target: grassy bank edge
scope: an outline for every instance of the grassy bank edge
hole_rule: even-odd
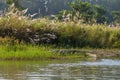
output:
[[[60,60],[65,59],[63,60],[68,59],[77,59],[75,58],[82,59],[86,57],[86,56],[82,54],[74,54],[64,53],[66,54],[57,53],[53,51],[54,49],[49,46],[40,46],[26,45],[13,45],[15,46],[11,45],[13,46],[7,45],[0,45],[0,60],[47,60],[51,59],[49,60],[56,59],[62,59]]]
[[[62,60],[77,59],[83,59],[96,58],[88,54],[96,55],[98,59],[99,58],[101,57],[105,58],[114,57],[119,57],[120,55],[120,50],[118,49],[80,49],[76,48],[75,50],[75,48],[63,49],[57,48],[50,46],[46,46],[40,45],[42,46],[25,45],[13,45],[15,46],[11,45],[12,46],[8,45],[0,45],[0,60]],[[58,50],[57,52],[54,50]]]

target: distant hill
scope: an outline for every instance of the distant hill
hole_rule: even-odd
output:
[[[23,6],[25,8],[29,8],[29,13],[33,14],[34,13],[40,13],[42,15],[46,15],[55,14],[59,12],[60,10],[65,9],[70,9],[68,5],[68,2],[74,1],[76,0],[19,0],[19,1],[22,7]],[[81,0],[83,1],[87,1],[93,4],[97,4],[102,5],[108,10],[117,11],[115,10],[120,11],[120,0]],[[4,0],[0,0],[0,9],[4,9],[7,5],[5,4]]]
[[[120,0],[81,0],[83,1],[87,1],[93,4],[98,4],[104,6],[106,9],[114,11],[120,11]]]

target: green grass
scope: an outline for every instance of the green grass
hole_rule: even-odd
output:
[[[78,54],[80,55],[76,54],[77,55],[71,54],[64,55],[57,53],[53,52],[53,49],[55,49],[48,46],[40,46],[26,45],[12,45],[14,46],[6,45],[0,45],[0,59],[3,60],[42,60],[57,59],[69,59],[82,58],[86,56],[82,55]]]

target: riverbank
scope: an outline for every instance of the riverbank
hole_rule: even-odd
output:
[[[82,54],[70,54],[64,53],[66,54],[57,53],[53,51],[54,48],[49,47],[51,46],[40,46],[26,45],[3,45],[5,46],[1,45],[0,46],[0,60],[47,60],[51,59],[49,60],[56,59],[74,59],[79,58],[77,59],[82,59],[86,57],[86,58],[88,57]]]
[[[80,49],[76,48],[78,49],[68,48],[70,49],[56,48],[55,47],[48,45],[43,45],[45,46],[41,45],[42,46],[38,45],[40,46],[28,45],[3,45],[5,46],[1,45],[0,46],[0,60],[64,60],[79,59],[84,60],[82,59],[86,60],[90,58],[95,58],[93,59],[102,58],[111,58],[111,57],[115,58],[119,58],[120,54],[120,50],[118,49],[114,50],[116,49],[110,49],[112,50],[106,49],[82,49],[82,48]]]
[[[120,54],[120,50],[118,49],[86,49],[82,48],[84,49],[61,49],[57,50],[59,49],[53,51],[57,52],[55,53],[68,54],[66,53],[71,54],[77,54],[77,53],[85,55],[90,57],[91,58],[109,58],[116,57],[117,58],[118,57],[119,59]]]
[[[22,15],[18,15],[17,13],[9,13],[4,16],[0,17],[0,59],[3,60],[33,60],[52,59],[59,59],[86,58],[91,56],[93,57],[97,57],[101,56],[104,57],[104,55],[111,56],[119,56],[119,50],[116,52],[112,53],[112,49],[116,49],[115,48],[119,49],[120,47],[120,27],[110,27],[106,24],[86,24],[79,22],[81,21],[76,22],[70,21],[63,21],[55,20],[57,19],[52,20],[45,18],[31,19],[27,17]],[[92,52],[91,51],[87,51],[81,52],[82,47],[83,48],[100,49],[111,49],[111,51],[103,51],[105,50],[96,51],[96,50]],[[68,50],[63,50],[66,49]]]

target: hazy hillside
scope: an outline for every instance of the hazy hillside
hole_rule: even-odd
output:
[[[73,0],[19,0],[20,3],[22,7],[27,8],[29,8],[29,12],[32,13],[40,13],[42,15],[56,14],[57,13],[61,10],[64,9],[69,9],[68,4],[68,2],[75,1]],[[120,7],[119,3],[120,5],[120,0],[81,0],[83,1],[87,1],[93,4],[98,4],[102,5],[108,10],[116,10],[120,11]],[[0,9],[2,9],[6,7],[6,4],[5,4],[4,0],[0,0]]]
[[[5,2],[3,1],[5,0],[0,0],[0,10],[4,9],[6,6]]]
[[[87,1],[93,3],[94,4],[98,4],[103,5],[106,9],[111,10],[119,10],[120,12],[120,0],[84,0],[82,1]]]

